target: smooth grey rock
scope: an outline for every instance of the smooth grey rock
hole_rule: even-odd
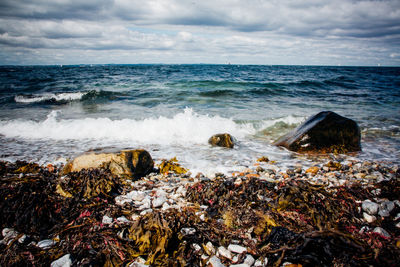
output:
[[[363,201],[362,204],[362,209],[366,212],[371,215],[375,215],[378,212],[379,206],[377,203],[373,202],[372,201],[367,199],[368,200]]]
[[[378,214],[383,217],[387,217],[390,216],[390,212],[393,210],[395,206],[394,202],[390,201],[385,201],[379,204],[379,210]]]

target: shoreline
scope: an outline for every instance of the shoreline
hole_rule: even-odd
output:
[[[385,165],[373,162],[349,161],[345,163],[330,161],[318,167],[288,169],[284,172],[270,164],[259,163],[257,167],[230,175],[218,174],[214,179],[200,174],[195,176],[170,172],[165,174],[153,173],[135,181],[127,180],[114,176],[105,170],[84,170],[62,176],[56,166],[39,166],[33,163],[14,162],[0,162],[1,183],[0,187],[2,224],[2,235],[0,261],[1,265],[23,264],[40,266],[64,260],[72,265],[111,265],[120,266],[167,265],[216,266],[242,264],[249,266],[284,266],[290,263],[294,266],[327,265],[331,266],[358,265],[369,265],[394,266],[399,260],[400,246],[400,170],[398,165]]]

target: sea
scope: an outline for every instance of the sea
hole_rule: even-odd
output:
[[[313,165],[320,158],[332,157],[344,160],[378,161],[393,164],[400,164],[400,67],[292,66],[244,65],[209,65],[205,64],[185,65],[160,65],[151,65],[0,66],[0,160],[9,161],[23,160],[37,162],[41,164],[62,164],[76,156],[89,151],[114,151],[140,148],[149,151],[156,163],[176,157],[181,165],[195,174],[199,172],[210,175],[220,172],[228,173],[254,167],[258,157],[266,156],[278,167],[283,169],[301,165],[306,166]],[[272,145],[273,141],[294,129],[309,117],[319,112],[329,110],[356,121],[362,130],[362,152],[345,155],[330,155],[318,157],[299,154]],[[217,133],[230,133],[236,140],[236,146],[232,149],[212,147],[208,144],[208,138]]]

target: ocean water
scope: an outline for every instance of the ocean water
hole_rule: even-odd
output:
[[[227,173],[254,165],[258,157],[267,156],[279,166],[285,168],[299,164],[308,165],[315,159],[270,145],[274,140],[293,129],[308,117],[324,110],[330,110],[357,121],[362,131],[362,152],[345,156],[360,159],[400,163],[400,68],[372,67],[273,66],[231,65],[85,65],[79,66],[0,66],[0,160],[24,160],[35,161],[42,164],[62,162],[86,151],[108,151],[129,148],[143,148],[148,150],[156,162],[176,156],[181,164],[193,173],[202,172],[208,174],[219,172]],[[237,139],[237,145],[233,150],[209,147],[207,141],[214,133],[231,133]]]

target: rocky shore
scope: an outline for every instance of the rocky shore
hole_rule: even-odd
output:
[[[257,160],[246,171],[228,174],[217,174],[213,177],[189,173],[173,159],[156,165],[152,172],[141,178],[132,178],[114,175],[107,168],[93,168],[65,173],[63,168],[50,165],[44,166],[25,162],[0,162],[0,213],[1,223],[0,266],[224,266],[397,266],[400,259],[400,172],[399,166],[374,162],[362,162],[332,157],[324,163],[310,168],[299,167],[282,170],[266,157]]]

